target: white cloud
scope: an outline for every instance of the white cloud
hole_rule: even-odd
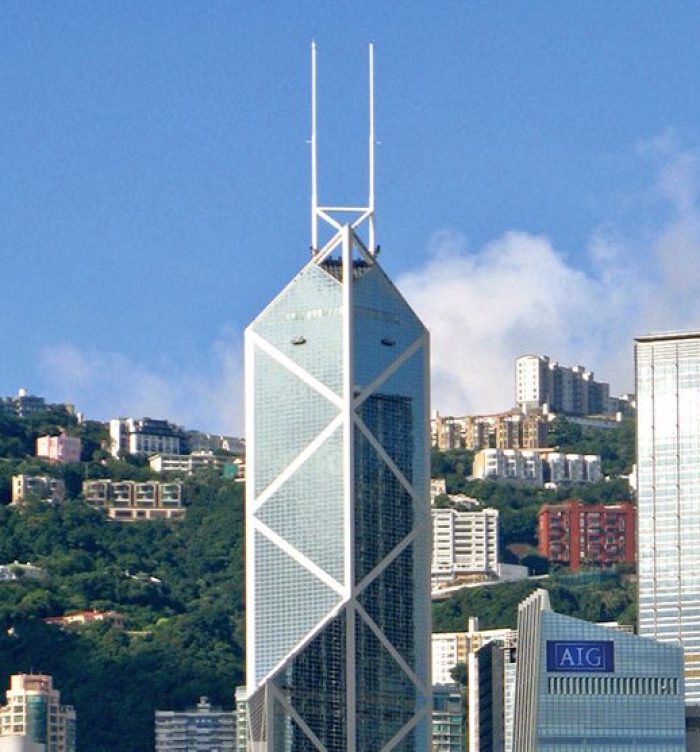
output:
[[[574,266],[563,249],[555,248],[548,238],[510,230],[481,249],[470,250],[462,234],[445,231],[437,233],[430,245],[430,256],[424,266],[401,276],[398,285],[431,331],[433,390],[433,407],[444,413],[490,412],[506,409],[514,403],[514,358],[525,353],[548,354],[565,365],[584,365],[594,370],[598,379],[610,382],[613,394],[633,390],[633,336],[653,330],[700,328],[700,211],[698,207],[698,155],[694,151],[680,149],[672,133],[642,146],[640,153],[657,161],[656,203],[667,215],[652,237],[623,237],[610,226],[593,232],[588,250],[589,271]]]
[[[241,434],[243,429],[242,366],[242,349],[240,339],[227,334],[212,344],[211,357],[190,367],[170,365],[166,370],[155,370],[136,363],[120,353],[81,349],[68,342],[47,348],[41,354],[42,363],[50,375],[52,396],[75,404],[90,417],[104,419],[121,416],[164,418],[185,426],[212,432]]]

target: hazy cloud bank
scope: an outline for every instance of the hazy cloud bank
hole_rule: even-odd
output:
[[[243,434],[242,363],[242,346],[239,336],[223,336],[212,345],[210,358],[185,365],[173,363],[161,369],[147,368],[119,353],[80,349],[71,344],[62,344],[45,349],[41,357],[42,363],[51,375],[51,393],[55,398],[71,401],[90,418],[104,419],[121,416],[164,418],[194,429],[238,435]]]
[[[700,328],[700,226],[698,152],[680,148],[671,133],[639,147],[641,158],[654,161],[656,182],[636,207],[641,214],[652,207],[661,217],[655,230],[622,234],[610,226],[593,232],[583,264],[573,265],[564,249],[554,247],[549,238],[511,230],[482,248],[470,249],[463,234],[446,230],[435,234],[425,266],[402,275],[397,284],[431,331],[433,407],[444,413],[488,412],[506,409],[514,403],[513,359],[524,353],[548,354],[565,365],[584,365],[594,370],[598,379],[610,382],[613,395],[633,390],[633,336],[657,330]]]

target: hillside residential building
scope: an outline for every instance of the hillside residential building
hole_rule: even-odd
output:
[[[524,411],[545,407],[549,412],[567,415],[584,415],[607,414],[612,413],[609,384],[595,381],[593,372],[587,370],[582,366],[564,367],[553,361],[547,356],[525,355],[516,359],[516,402],[520,409]]]
[[[683,650],[678,644],[665,643],[590,623],[551,611],[547,590],[538,590],[521,603],[518,612],[518,646],[513,734],[513,752],[540,752],[544,750],[581,750],[607,752],[614,750],[657,750],[661,752],[686,752],[683,665]]]
[[[465,715],[463,698],[461,686],[453,683],[433,686],[432,735],[432,752],[463,752],[465,741]]]
[[[239,457],[217,455],[212,451],[199,450],[187,455],[177,454],[165,454],[161,453],[152,455],[149,459],[150,468],[155,472],[162,473],[177,473],[181,475],[191,475],[195,472],[205,469],[212,469],[222,473],[227,466],[232,466],[236,468],[235,477],[243,476],[244,461]]]
[[[45,752],[75,752],[76,746],[75,726],[76,718],[74,709],[70,706],[61,704],[59,691],[54,689],[51,676],[36,674],[17,674],[10,677],[10,689],[6,692],[7,704],[0,708],[0,737],[26,737],[35,744],[42,745]]]
[[[546,481],[556,484],[597,482],[602,479],[601,460],[599,455],[567,454],[556,452],[529,450],[512,450],[486,449],[475,453],[472,473],[474,478],[520,482],[540,486]]]
[[[206,433],[198,431],[189,430],[184,433],[184,447],[189,453],[202,452],[210,452],[223,451],[238,457],[243,457],[245,454],[245,439],[237,437]]]
[[[44,623],[64,627],[79,627],[97,623],[107,622],[118,628],[124,628],[124,615],[116,611],[108,611],[86,610],[60,616],[43,618]]]
[[[139,482],[131,481],[91,480],[83,482],[83,497],[89,505],[106,510],[110,519],[127,522],[136,521],[181,519],[185,514],[181,483],[173,481],[162,482],[152,481]]]
[[[633,564],[635,560],[636,537],[635,530],[636,510],[628,501],[610,505],[586,504],[577,500],[570,500],[560,504],[546,504],[540,508],[538,519],[539,554],[552,562],[564,565],[577,572],[582,565],[607,566],[625,563]]]
[[[81,454],[81,442],[80,438],[67,435],[64,433],[58,436],[42,436],[37,438],[36,443],[36,457],[47,460],[52,463],[61,464],[70,464],[80,462]]]
[[[202,696],[196,707],[183,711],[155,710],[155,752],[235,752],[235,713],[212,706],[207,697]]]
[[[166,454],[181,454],[184,450],[184,434],[183,429],[165,420],[158,420],[146,417],[141,419],[127,418],[119,418],[110,420],[111,453],[116,459],[123,454],[146,455],[159,453]]]
[[[543,462],[540,453],[528,450],[524,451],[515,450],[485,449],[474,454],[473,469],[472,473],[475,478],[482,479],[506,480],[529,483],[540,487],[543,483]]]
[[[478,511],[461,512],[450,508],[432,509],[433,533],[433,550],[431,570],[432,588],[475,577],[495,576],[498,568],[498,510],[489,508]]]
[[[501,413],[488,415],[442,416],[437,412],[433,413],[431,420],[431,440],[433,446],[443,451],[455,449],[479,450],[487,448],[512,449],[530,449],[548,447],[548,417],[536,411],[525,413],[518,410],[511,410]]]
[[[46,571],[39,567],[35,566],[28,562],[24,564],[16,560],[13,563],[0,565],[0,581],[10,581],[30,579],[40,581],[44,581],[48,579],[48,575]]]
[[[21,474],[12,477],[12,499],[11,504],[16,505],[21,503],[29,496],[51,502],[60,502],[64,500],[65,496],[65,484],[63,480],[46,476],[33,476],[25,474]]]

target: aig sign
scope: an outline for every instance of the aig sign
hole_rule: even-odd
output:
[[[612,641],[547,641],[547,651],[547,672],[573,672],[606,673],[614,671],[614,646]]]

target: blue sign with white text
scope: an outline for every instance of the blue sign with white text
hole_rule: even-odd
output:
[[[548,640],[546,645],[547,651],[547,672],[572,672],[605,673],[614,672],[614,641],[558,641]]]

